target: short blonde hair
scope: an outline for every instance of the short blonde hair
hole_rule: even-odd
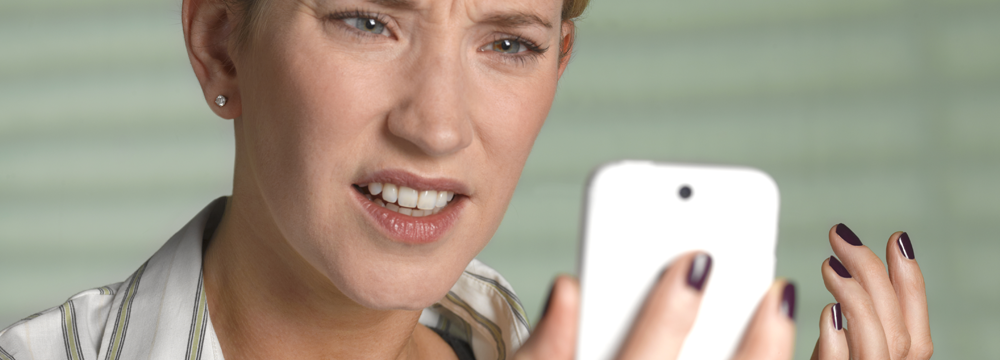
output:
[[[589,0],[564,0],[563,7],[561,15],[562,17],[562,21],[574,21],[578,19],[582,15],[589,3]]]

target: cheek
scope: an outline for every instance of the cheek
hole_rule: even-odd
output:
[[[515,184],[525,162],[550,110],[558,81],[554,67],[551,72],[523,78],[505,79],[494,86],[486,88],[481,94],[475,116],[479,120],[476,125],[480,141],[491,165],[495,169],[502,169],[503,174],[510,174],[509,181],[512,188]]]
[[[507,79],[501,82],[494,79],[476,79],[481,84],[489,84],[478,89],[469,100],[475,104],[473,115],[482,158],[476,159],[480,180],[490,184],[479,189],[489,191],[475,201],[484,212],[483,223],[473,228],[480,231],[489,231],[488,234],[471,235],[470,238],[480,238],[484,240],[477,251],[484,247],[501,221],[516,187],[519,178],[537,136],[550,110],[557,83],[555,66],[550,74],[537,74],[530,77]]]
[[[243,86],[250,91],[245,97],[243,150],[254,175],[257,189],[269,207],[278,229],[300,253],[312,255],[334,251],[317,249],[343,243],[340,239],[366,236],[350,225],[361,220],[348,212],[336,210],[348,208],[353,198],[348,197],[351,182],[362,159],[378,151],[378,122],[387,107],[385,96],[379,97],[377,85],[383,81],[379,72],[351,61],[337,58],[338,54],[323,50],[324,44],[277,39],[260,47],[272,50],[258,54]]]
[[[276,174],[283,183],[295,177],[305,189],[316,191],[325,186],[338,185],[355,174],[344,171],[371,146],[378,134],[375,125],[386,107],[378,93],[379,73],[347,61],[340,61],[328,52],[317,51],[317,44],[292,44],[281,50],[268,52],[275,55],[263,62],[266,67],[255,72],[264,74],[258,83],[250,86],[261,90],[251,101],[259,108],[252,124],[265,156],[270,156],[265,165],[269,169],[280,169]]]

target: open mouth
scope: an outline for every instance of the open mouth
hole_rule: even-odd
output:
[[[449,205],[457,197],[454,192],[443,190],[418,190],[405,186],[388,183],[370,183],[361,185],[353,184],[354,189],[379,206],[397,213],[414,217],[422,217],[436,214]]]

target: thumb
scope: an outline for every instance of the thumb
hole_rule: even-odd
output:
[[[795,340],[795,325],[794,318],[796,298],[795,285],[785,280],[774,281],[772,286],[761,301],[754,316],[744,334],[741,344],[733,358],[737,360],[756,360],[760,359],[773,360],[792,359]]]
[[[580,290],[578,281],[573,277],[566,275],[560,275],[554,282],[542,317],[529,339],[513,357],[517,360],[570,360],[574,358],[578,325],[580,297]]]

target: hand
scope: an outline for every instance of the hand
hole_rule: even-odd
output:
[[[829,231],[829,240],[839,262],[835,256],[825,260],[822,266],[822,273],[826,287],[839,303],[826,305],[820,318],[820,335],[812,356],[812,360],[873,360],[877,359],[908,360],[928,360],[933,352],[933,344],[931,340],[924,281],[918,264],[914,259],[913,251],[908,234],[899,231],[891,235],[885,250],[889,273],[882,262],[846,225],[838,224]],[[842,327],[841,314],[846,318],[846,327]]]
[[[682,256],[669,267],[649,294],[644,305],[616,359],[676,359],[683,343],[695,320],[703,293],[688,281],[694,260],[698,253],[690,253]],[[772,360],[791,359],[794,345],[795,324],[793,318],[795,298],[794,286],[780,280],[775,282],[760,302],[757,310],[733,359],[742,360]],[[531,337],[513,357],[518,360],[568,360],[574,358],[579,314],[580,292],[578,281],[568,276],[561,276],[556,279],[544,314]]]

